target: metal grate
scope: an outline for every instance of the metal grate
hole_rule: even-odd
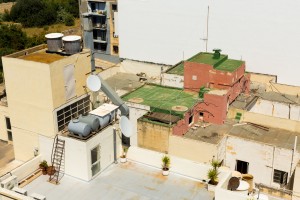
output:
[[[57,112],[58,131],[60,131],[64,129],[70,121],[72,119],[77,117],[81,114],[83,115],[88,113],[90,110],[90,96],[88,96],[78,101],[59,110]]]

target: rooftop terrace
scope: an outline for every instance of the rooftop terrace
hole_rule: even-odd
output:
[[[123,100],[126,101],[150,106],[152,110],[163,110],[172,111],[172,113],[183,114],[189,109],[193,107],[195,103],[199,100],[196,93],[186,92],[182,90],[168,87],[164,87],[157,85],[144,85],[136,90],[122,97]],[[179,109],[175,109],[175,107],[179,107],[183,108],[181,112]]]
[[[188,59],[187,62],[199,63],[203,64],[207,64],[213,66],[216,70],[232,72],[234,71],[241,66],[244,62],[245,61],[229,59],[227,55],[220,55],[220,58],[213,58],[214,54],[212,53],[201,52]],[[184,75],[184,62],[181,62],[177,64],[169,70],[168,69],[167,73],[170,74]]]
[[[47,200],[64,200],[101,199],[103,200],[138,199],[191,199],[189,200],[198,199],[212,200],[214,195],[210,193],[204,188],[204,184],[172,173],[167,177],[163,176],[160,169],[153,168],[145,165],[137,164],[132,162],[128,162],[124,164],[112,165],[105,171],[90,182],[84,182],[66,175],[65,175],[58,186],[47,182],[48,176],[41,176],[25,187],[29,194],[35,192],[43,195],[47,197]]]

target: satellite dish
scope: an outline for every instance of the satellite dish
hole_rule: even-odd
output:
[[[127,137],[131,137],[133,133],[132,131],[133,127],[132,129],[132,124],[126,116],[121,116],[120,121],[120,128],[123,134]]]
[[[100,78],[96,75],[89,75],[86,82],[88,88],[92,91],[96,92],[100,90],[101,86],[101,82]]]

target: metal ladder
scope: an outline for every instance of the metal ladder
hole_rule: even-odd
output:
[[[64,164],[65,158],[64,160],[65,145],[65,141],[58,138],[58,135],[56,135],[56,137],[54,139],[52,152],[51,157],[52,166],[54,170],[53,170],[49,178],[49,182],[56,183],[54,184],[59,184],[59,182],[63,176],[64,174]],[[53,172],[54,171],[54,174]]]

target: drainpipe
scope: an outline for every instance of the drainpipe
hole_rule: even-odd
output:
[[[116,129],[114,126],[113,131],[113,139],[114,153],[114,163],[117,164],[118,163],[117,160],[117,151],[116,138],[117,140],[116,135]]]
[[[291,161],[290,174],[290,178],[292,175],[292,169],[293,165],[294,161],[293,163],[295,152],[296,154],[297,142],[297,136],[295,136],[294,147],[292,150],[292,157]]]

